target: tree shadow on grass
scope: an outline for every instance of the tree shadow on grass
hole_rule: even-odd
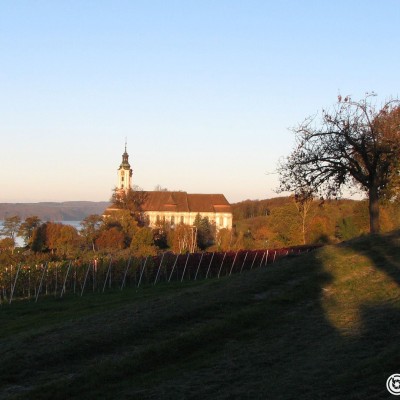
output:
[[[263,322],[258,321],[255,325],[259,332],[246,342],[227,338],[217,359],[196,373],[203,385],[196,384],[189,373],[184,374],[189,384],[179,384],[181,398],[254,399],[371,399],[392,398],[386,388],[386,378],[400,370],[400,319],[399,304],[395,302],[399,293],[400,272],[398,264],[399,234],[383,236],[373,236],[347,243],[352,255],[342,255],[347,268],[335,263],[334,255],[323,249],[288,263],[278,264],[265,280],[266,291],[258,295],[258,299],[265,299],[265,307],[257,318],[264,318]],[[355,263],[362,255],[369,261],[361,267],[351,265],[353,255]],[[388,275],[395,284],[385,279],[381,275]],[[341,251],[340,246],[332,249],[333,253]],[[364,286],[357,289],[358,279]],[[384,293],[379,293],[380,284]],[[344,271],[334,271],[342,267]]]
[[[369,258],[373,267],[382,271],[389,276],[400,286],[400,230],[380,235],[370,235],[367,237],[354,240],[345,244],[355,251]]]

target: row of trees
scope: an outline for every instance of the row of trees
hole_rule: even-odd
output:
[[[197,215],[194,226],[190,226],[182,224],[171,226],[163,220],[154,230],[142,223],[142,217],[138,214],[127,209],[121,208],[105,218],[99,215],[90,215],[83,220],[79,230],[72,226],[53,222],[42,222],[37,216],[30,216],[23,221],[17,216],[8,217],[4,221],[0,234],[3,238],[0,242],[0,250],[14,250],[17,235],[23,239],[26,249],[36,253],[47,253],[62,255],[70,255],[74,253],[91,252],[110,252],[127,249],[136,256],[154,255],[160,250],[170,250],[178,253],[193,252],[199,249],[203,250],[215,244],[217,236],[215,226],[210,223],[208,219]]]
[[[368,232],[369,228],[368,201],[311,199],[307,204],[299,204],[293,196],[257,201],[246,201],[233,205],[234,225],[232,230],[222,229],[218,231],[209,221],[198,216],[194,226],[178,225],[172,227],[162,220],[155,230],[141,225],[125,210],[119,212],[104,219],[98,215],[91,215],[83,220],[79,231],[72,226],[49,222],[42,222],[36,217],[29,217],[23,222],[17,217],[7,218],[4,222],[4,227],[1,233],[6,236],[0,240],[0,253],[11,253],[15,245],[16,236],[22,237],[27,248],[36,255],[49,255],[55,257],[66,255],[71,256],[80,256],[114,252],[127,252],[139,256],[151,255],[161,251],[172,251],[176,253],[192,252],[198,250],[218,251],[248,249],[277,248],[302,244],[331,243],[349,239]],[[380,223],[382,230],[387,231],[400,228],[400,203],[390,202],[381,206]],[[254,210],[247,215],[249,209]]]

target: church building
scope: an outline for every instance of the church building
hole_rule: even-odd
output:
[[[215,225],[217,229],[225,228],[232,229],[232,210],[229,203],[223,194],[192,194],[182,191],[144,191],[144,201],[141,207],[151,228],[155,227],[159,223],[164,221],[169,223],[173,226],[180,223],[188,225],[193,225],[196,217],[199,213],[202,218],[207,217],[210,222]],[[129,191],[132,187],[132,169],[129,162],[129,157],[125,144],[125,151],[122,156],[122,162],[118,168],[117,177],[117,191]]]

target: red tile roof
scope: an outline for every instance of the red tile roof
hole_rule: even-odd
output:
[[[146,200],[142,207],[142,211],[152,211],[189,212],[216,212],[231,213],[231,206],[223,194],[188,194],[187,192],[149,191],[145,192]]]

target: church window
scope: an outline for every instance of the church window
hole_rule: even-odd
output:
[[[185,219],[183,215],[181,215],[180,219],[180,223],[183,224],[185,223]]]
[[[175,223],[175,217],[173,216],[171,216],[171,225],[174,225]]]
[[[158,224],[160,221],[160,217],[158,214],[156,217],[156,223]]]

